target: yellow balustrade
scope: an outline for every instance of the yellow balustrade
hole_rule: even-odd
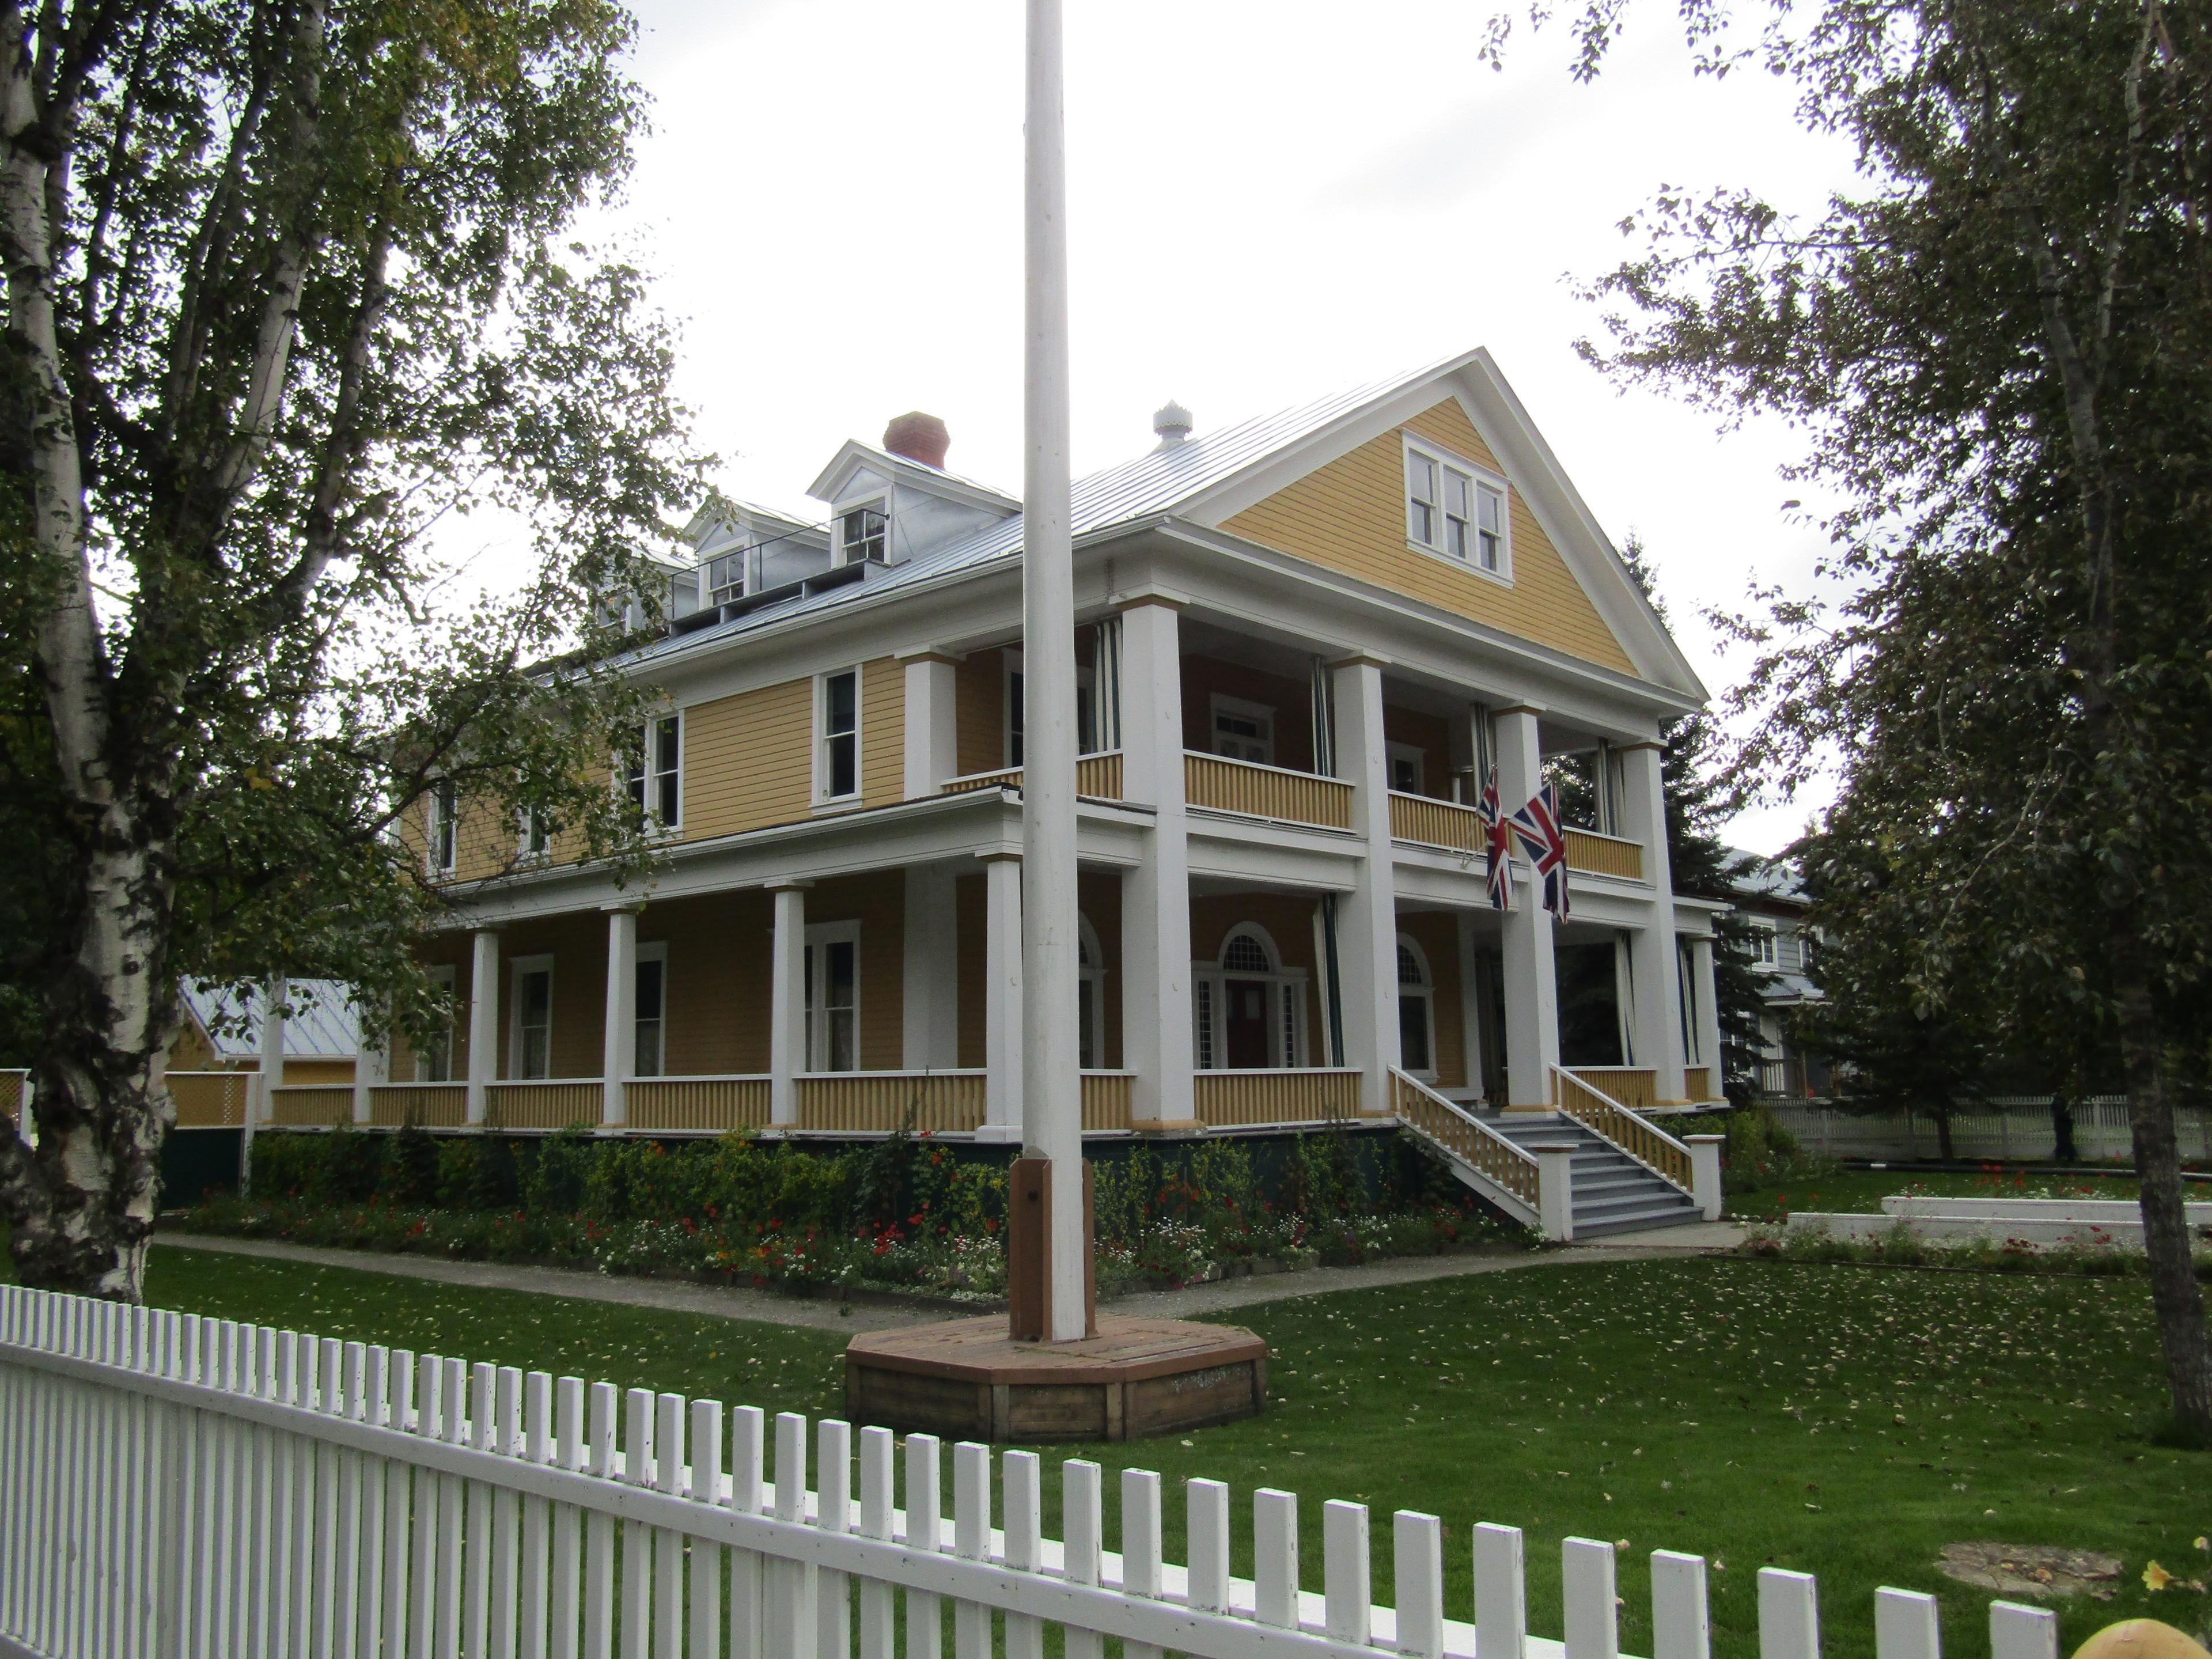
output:
[[[1448,800],[1394,792],[1389,796],[1392,835],[1395,839],[1457,851],[1477,852],[1485,849],[1483,823],[1474,810]]]
[[[1127,1131],[1132,1127],[1133,1075],[1127,1072],[1084,1072],[1081,1081],[1082,1128],[1088,1133]]]
[[[166,1081],[176,1109],[178,1128],[244,1127],[247,1098],[257,1080],[255,1073],[241,1071],[168,1073]]]
[[[770,1115],[770,1083],[765,1075],[665,1077],[632,1080],[626,1087],[628,1127],[640,1130],[700,1130],[727,1132],[741,1128],[767,1127]]]
[[[1194,1109],[1199,1121],[1210,1127],[1253,1127],[1281,1123],[1313,1123],[1356,1120],[1360,1115],[1360,1073],[1351,1070],[1310,1068],[1295,1070],[1199,1071],[1194,1074]]]
[[[508,1081],[488,1084],[486,1091],[486,1127],[491,1128],[557,1130],[575,1124],[597,1125],[603,1116],[604,1092],[599,1079]]]
[[[1407,1125],[1533,1208],[1540,1206],[1539,1164],[1534,1156],[1407,1075],[1393,1070],[1393,1110]]]
[[[1623,1106],[1639,1111],[1652,1109],[1657,1103],[1656,1073],[1649,1068],[1576,1066],[1570,1069],[1574,1076]]]
[[[799,1129],[851,1133],[890,1132],[904,1126],[915,1132],[964,1132],[978,1128],[985,1116],[985,1073],[976,1071],[938,1073],[817,1073],[796,1079]]]
[[[1569,869],[1574,871],[1640,880],[1644,878],[1644,848],[1638,842],[1570,827],[1565,830]]]
[[[1099,799],[1119,800],[1123,798],[1123,759],[1121,750],[1111,750],[1080,757],[1077,763],[1077,787],[1079,795]]]
[[[425,1127],[455,1127],[465,1125],[467,1114],[467,1085],[457,1082],[374,1085],[371,1090],[371,1124],[381,1127],[400,1127],[410,1123]]]
[[[1691,1190],[1692,1175],[1687,1147],[1571,1072],[1555,1067],[1557,1104],[1563,1113],[1644,1164],[1686,1192]]]
[[[1705,1102],[1716,1097],[1712,1090],[1711,1068],[1705,1066],[1688,1066],[1684,1070],[1684,1085],[1685,1098],[1693,1102]]]
[[[278,1085],[270,1091],[270,1123],[282,1127],[331,1127],[353,1121],[353,1090],[349,1085]]]
[[[1009,768],[982,773],[958,776],[945,781],[941,787],[943,793],[966,793],[1000,787],[1020,788],[1023,770],[1019,768]]]
[[[1189,805],[1285,822],[1339,829],[1352,827],[1352,786],[1340,780],[1187,750],[1185,757],[1186,795]]]

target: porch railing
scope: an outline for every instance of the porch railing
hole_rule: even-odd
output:
[[[1133,1074],[1128,1072],[1085,1071],[1081,1079],[1082,1127],[1087,1133],[1128,1131],[1133,1123]]]
[[[1451,801],[1393,791],[1389,799],[1393,839],[1457,851],[1475,852],[1484,850],[1484,824],[1474,809]]]
[[[1688,1146],[1571,1071],[1555,1066],[1553,1070],[1558,1106],[1562,1112],[1688,1194],[1693,1191],[1692,1162]]]
[[[1712,1070],[1710,1066],[1694,1066],[1684,1067],[1684,1097],[1690,1101],[1702,1103],[1716,1098],[1712,1085]]]
[[[1539,1224],[1540,1215],[1540,1171],[1537,1158],[1468,1112],[1395,1067],[1392,1073],[1394,1109],[1401,1123],[1486,1182],[1500,1189],[1518,1218],[1532,1226]]]
[[[376,1085],[371,1087],[371,1126],[398,1128],[411,1122],[423,1127],[455,1127],[465,1125],[467,1115],[467,1085],[460,1081]]]
[[[759,1073],[724,1075],[671,1076],[631,1079],[625,1087],[629,1127],[643,1130],[727,1132],[746,1127],[764,1128],[770,1120],[770,1079]]]
[[[178,1128],[243,1127],[247,1105],[258,1080],[256,1073],[244,1070],[193,1073],[168,1073],[166,1080],[176,1109]]]
[[[1289,823],[1343,830],[1352,827],[1352,786],[1340,780],[1194,751],[1185,751],[1185,784],[1188,805]]]
[[[1194,1074],[1194,1109],[1198,1121],[1211,1128],[1257,1127],[1289,1123],[1320,1123],[1357,1120],[1360,1115],[1360,1072],[1347,1067],[1243,1070],[1201,1070]]]
[[[851,1133],[888,1133],[904,1126],[919,1132],[969,1132],[979,1127],[985,1117],[985,1072],[975,1070],[939,1072],[861,1072],[810,1074],[795,1079],[799,1129]]]
[[[1620,1652],[1624,1593],[1641,1617],[1645,1573],[1611,1538],[1529,1541],[1517,1527],[1469,1528],[1479,1606],[1453,1605],[1441,1519],[1408,1510],[1389,1520],[1395,1544],[1377,1579],[1366,1504],[1263,1489],[1243,1521],[1224,1484],[1066,1460],[1048,1510],[1038,1455],[864,1427],[601,1382],[3,1285],[0,1305],[0,1649],[76,1659],[99,1655],[294,1653],[721,1654],[890,1654],[900,1621],[915,1632],[951,1607],[962,1656],[988,1655],[1002,1615],[1010,1653],[1176,1650],[1197,1659],[1440,1659]],[[1650,1651],[1664,1656],[1708,1652],[1712,1623],[1704,1558],[1659,1549],[1649,1556]],[[1757,1648],[1765,1659],[1820,1659],[1819,1589],[1811,1575],[1769,1566],[1756,1572]],[[1936,1597],[1887,1587],[1875,1591],[1871,1659],[1936,1659],[1942,1645]],[[2059,1627],[2051,1610],[2000,1601],[1972,1611],[1994,1659],[2056,1659]],[[1530,1633],[1523,1560],[1533,1549],[1560,1563],[1560,1606],[1545,1622],[1570,1644]],[[1184,1504],[1188,1565],[1163,1559],[1169,1502]],[[1297,1544],[1300,1509],[1320,1521],[1303,1557]],[[1107,1480],[1117,1480],[1116,1532],[1103,1525]]]
[[[1110,750],[1079,756],[1077,763],[1077,791],[1080,797],[1115,801],[1122,799],[1124,770],[1122,751]],[[966,793],[996,787],[1021,788],[1024,769],[1016,767],[957,776],[945,781],[940,787],[945,793]]]
[[[278,1127],[331,1127],[353,1121],[354,1091],[350,1085],[280,1085],[269,1089],[270,1104],[265,1121]]]
[[[1594,1089],[1634,1111],[1652,1109],[1657,1103],[1656,1072],[1649,1068],[1573,1066],[1567,1069]]]
[[[21,1121],[22,1114],[22,1103],[29,1088],[27,1069],[9,1068],[0,1071],[0,1119],[14,1124]]]
[[[491,1128],[558,1130],[574,1124],[598,1125],[604,1113],[604,1091],[599,1079],[499,1080],[486,1085],[486,1126]]]
[[[1644,848],[1639,842],[1571,827],[1565,829],[1569,870],[1637,880],[1644,879]]]

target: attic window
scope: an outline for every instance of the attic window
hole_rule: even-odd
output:
[[[1500,578],[1510,579],[1506,482],[1484,471],[1474,464],[1407,437],[1405,444],[1408,541],[1416,547]]]
[[[876,507],[861,507],[846,512],[840,516],[841,562],[848,564],[863,560],[884,561],[887,550],[887,519]]]
[[[746,590],[745,580],[746,551],[742,549],[711,558],[707,566],[708,605],[716,606],[743,597]]]

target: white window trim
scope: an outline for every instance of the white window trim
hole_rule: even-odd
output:
[[[1000,767],[1011,768],[1022,763],[1014,752],[1017,713],[1023,713],[1022,738],[1026,742],[1025,704],[1018,698],[1014,688],[1017,677],[1024,677],[1024,652],[1020,647],[1008,647],[1000,651],[1001,728]]]
[[[1407,432],[1401,434],[1404,447],[1400,473],[1401,492],[1404,503],[1407,548],[1436,559],[1450,567],[1507,586],[1514,585],[1511,520],[1512,490],[1510,481],[1494,471]],[[1413,532],[1408,459],[1414,454],[1468,475],[1478,486],[1486,485],[1500,492],[1502,498],[1499,568],[1494,572],[1484,568],[1476,556],[1462,561],[1450,554],[1442,539],[1434,544],[1419,540]],[[1470,525],[1471,552],[1479,556],[1480,509]],[[1440,532],[1445,507],[1441,498],[1436,506]]]
[[[1259,764],[1277,765],[1277,708],[1217,691],[1210,695],[1208,714],[1208,753],[1218,756],[1218,715],[1224,714],[1263,720],[1266,724],[1268,758]]]
[[[860,948],[861,923],[857,920],[811,924],[805,928],[805,943],[811,951],[809,984],[802,992],[802,1014],[810,1010],[817,1014],[826,1010],[826,951],[821,948],[833,943],[849,942],[854,945],[854,974],[853,1007],[855,1071],[860,1068],[862,990]],[[847,1075],[826,1072],[827,1022],[817,1018],[807,1027],[805,1072],[811,1074]]]
[[[656,962],[661,965],[660,1011],[658,1022],[660,1027],[659,1067],[656,1073],[644,1075],[664,1077],[669,1075],[667,1045],[670,1028],[669,1011],[670,987],[668,970],[668,945],[665,940],[637,944],[633,965],[647,962]],[[635,1064],[636,1028],[642,1019],[635,1001],[635,983],[633,980],[632,1037],[633,1076],[637,1075]]]
[[[434,984],[442,988],[447,1015],[443,1034],[444,1055],[443,1079],[434,1079],[425,1075],[422,1051],[416,1049],[414,1054],[416,1082],[453,1082],[457,1028],[459,1024],[458,1006],[455,1002],[457,971],[451,964],[429,968],[428,976]]]
[[[1778,927],[1772,920],[1753,916],[1747,919],[1753,932],[1764,937],[1764,948],[1759,940],[1753,940],[1752,967],[1755,972],[1778,973],[1780,969]]]
[[[875,511],[884,520],[883,562],[888,565],[890,560],[891,526],[890,499],[888,490],[840,502],[834,507],[832,516],[833,568],[842,568],[853,562],[845,541],[845,520],[848,514],[865,510]]]
[[[1306,988],[1311,977],[1305,969],[1284,968],[1282,956],[1267,929],[1255,922],[1237,922],[1224,936],[1220,953],[1213,961],[1194,961],[1192,1017],[1194,1063],[1199,1070],[1227,1070],[1201,1036],[1198,1020],[1199,986],[1206,988],[1217,1041],[1223,1035],[1227,981],[1257,982],[1266,986],[1267,1050],[1271,1057],[1291,1056],[1287,1067],[1273,1058],[1265,1070],[1304,1068],[1310,1062]],[[1241,934],[1249,934],[1259,943],[1270,967],[1266,973],[1224,969],[1221,963],[1232,941]],[[1293,1028],[1286,1034],[1282,1026],[1285,1012],[1291,1015]],[[1294,988],[1297,994],[1286,1010],[1285,988]]]
[[[857,662],[823,671],[815,676],[813,692],[813,799],[817,806],[848,807],[860,800],[865,791],[864,757],[865,726],[865,679],[862,665]],[[849,673],[854,680],[854,788],[848,794],[833,795],[828,793],[830,776],[828,757],[830,734],[827,729],[827,686],[833,678]]]
[[[517,809],[517,862],[526,866],[550,862],[552,854],[551,836],[549,831],[544,848],[533,848],[531,844],[536,817],[533,809],[524,807]],[[679,733],[679,751],[682,739]]]
[[[1103,1069],[1107,1045],[1106,1042],[1103,952],[1097,932],[1088,917],[1079,913],[1079,995],[1091,1009],[1091,1030],[1097,1051],[1088,1069]]]
[[[1426,777],[1426,750],[1425,746],[1389,740],[1386,744],[1386,761],[1391,763],[1404,760],[1410,761],[1414,766],[1419,787],[1411,791],[1399,791],[1394,783],[1391,787],[1395,793],[1425,793]]]
[[[687,772],[688,720],[682,708],[665,708],[642,719],[639,729],[639,753],[644,761],[645,833],[648,838],[672,838],[681,836],[684,810],[690,792],[685,783]],[[653,763],[653,742],[659,720],[673,718],[677,723],[678,815],[672,821],[660,817],[659,770]],[[628,800],[629,755],[618,756],[612,781],[619,799]]]
[[[542,971],[547,975],[547,1070],[544,1076],[549,1079],[555,1075],[551,1067],[551,1036],[556,1024],[554,1000],[558,988],[555,976],[555,957],[550,953],[513,957],[509,961],[507,1037],[506,1063],[500,1074],[506,1079],[528,1081],[516,1069],[521,1054],[522,1013],[521,981],[526,974]]]
[[[1425,1069],[1407,1066],[1407,1073],[1425,1082],[1433,1083],[1437,1078],[1438,1039],[1437,987],[1433,966],[1419,941],[1401,931],[1395,936],[1398,948],[1410,951],[1421,969],[1423,982],[1410,994],[1427,1005],[1428,1065]],[[1402,1001],[1410,993],[1401,980],[1392,987],[1396,999]]]
[[[425,865],[427,873],[433,878],[454,876],[458,868],[460,799],[458,787],[447,779],[433,781],[424,798]],[[441,823],[450,833],[451,854],[442,862],[440,858],[440,842],[447,837],[441,832]],[[442,794],[449,788],[453,791],[453,804],[449,819],[442,805]]]

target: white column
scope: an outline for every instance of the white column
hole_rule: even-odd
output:
[[[497,1077],[497,1042],[500,1005],[501,944],[496,930],[479,929],[473,936],[466,1103],[466,1121],[472,1125],[484,1122],[487,1115],[487,1085]]]
[[[1023,898],[1023,1137],[1025,1153],[1049,1159],[1048,1339],[1073,1341],[1086,1335],[1090,1243],[1084,1199],[1078,1036],[1079,963],[1075,777],[1077,749],[1069,450],[1068,312],[1060,0],[1029,0],[1025,100],[1025,271],[1024,562],[1024,741]]]
[[[1389,823],[1387,758],[1383,733],[1382,663],[1377,658],[1357,657],[1333,665],[1337,775],[1354,785],[1353,829],[1367,851],[1352,891],[1345,896],[1339,911],[1340,971],[1348,1062],[1363,1069],[1362,1104],[1366,1113],[1387,1113],[1391,1097],[1389,1071],[1400,1063],[1394,856]]]
[[[1716,1099],[1723,1092],[1725,1080],[1722,1036],[1718,1013],[1713,937],[1707,935],[1693,939],[1691,969],[1696,1000],[1700,1064],[1708,1068],[1709,1090]]]
[[[635,1069],[636,922],[641,906],[633,902],[605,906],[608,921],[607,981],[603,1042],[603,1124],[617,1127],[627,1122],[627,1084]]]
[[[1516,855],[1514,908],[1502,918],[1509,1103],[1514,1109],[1542,1109],[1551,1103],[1551,1069],[1559,1060],[1553,919],[1542,907],[1541,884],[1530,880],[1529,866]],[[1508,813],[1520,808],[1541,784],[1537,708],[1520,706],[1495,710],[1494,726],[1501,808]]]
[[[957,931],[956,872],[950,865],[910,865],[904,872],[902,1044],[902,1066],[908,1070],[945,1070],[957,1066]]]
[[[772,1125],[792,1125],[799,1121],[795,1079],[805,1067],[805,892],[811,882],[795,881],[773,884],[774,927],[771,952],[770,1062]]]
[[[1462,909],[1455,913],[1461,994],[1461,1010],[1465,1060],[1465,1088],[1480,1099],[1483,1087],[1480,1004],[1474,914]]]
[[[258,1038],[257,1103],[254,1115],[261,1122],[273,1120],[274,1097],[272,1091],[283,1084],[286,1023],[282,1010],[288,994],[289,981],[283,975],[274,976],[265,981],[262,988],[262,1018]]]
[[[1652,889],[1650,922],[1630,932],[1629,948],[1634,997],[1634,1043],[1638,1066],[1654,1068],[1656,1099],[1670,1102],[1682,1098],[1684,1056],[1676,958],[1676,937],[1662,781],[1662,750],[1657,744],[1639,744],[1620,750],[1622,787],[1617,811],[1620,835],[1642,843],[1644,870]]]
[[[357,1038],[354,1079],[353,1121],[359,1126],[373,1122],[374,1109],[373,1088],[390,1081],[390,1030],[372,1042],[362,1029],[357,1010],[356,1025]]]
[[[1025,1071],[1022,1034],[1025,1007],[1025,942],[1022,859],[1009,854],[982,854],[986,880],[985,1010],[986,1117],[978,1139],[1024,1141],[1026,1151],[1035,1151],[1024,1131]]]
[[[1140,603],[1123,612],[1121,736],[1126,796],[1154,807],[1152,831],[1138,863],[1124,878],[1122,921],[1123,1063],[1133,1074],[1132,1113],[1137,1120],[1188,1122],[1195,1119],[1193,1081],[1191,957],[1179,616],[1174,605],[1156,601]]]
[[[956,658],[939,652],[921,652],[901,656],[904,667],[904,796],[909,799],[939,793],[945,781],[957,774]]]

